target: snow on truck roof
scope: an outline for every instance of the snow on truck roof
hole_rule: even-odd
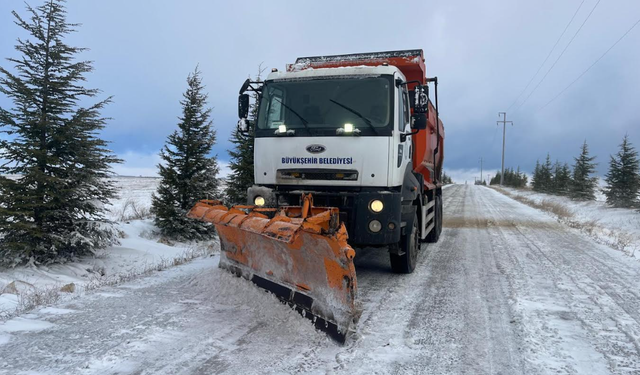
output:
[[[360,66],[341,67],[329,68],[310,68],[306,67],[295,70],[293,69],[289,71],[285,72],[276,71],[269,74],[266,81],[277,80],[302,79],[308,79],[316,77],[321,77],[338,76],[342,77],[347,76],[361,76],[366,75],[371,76],[388,75],[392,75],[397,72],[404,78],[401,71],[396,66],[367,66],[364,65]]]
[[[420,49],[392,51],[309,57],[303,57],[297,58],[295,64],[287,64],[286,73],[275,74],[272,79],[299,78],[308,78],[326,75],[375,74],[392,74],[399,71],[407,80],[420,82],[424,84],[426,80],[426,69],[423,51]],[[310,71],[308,74],[300,72]]]

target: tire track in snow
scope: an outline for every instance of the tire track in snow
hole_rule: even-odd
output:
[[[441,242],[434,246],[435,254],[429,267],[433,270],[425,283],[426,290],[421,296],[420,309],[415,310],[410,324],[405,331],[407,335],[414,338],[420,347],[419,360],[400,365],[397,372],[445,374],[471,372],[480,374],[487,373],[522,374],[522,359],[517,349],[519,345],[510,320],[506,287],[492,257],[491,250],[485,247],[487,234],[478,229],[483,219],[483,214],[478,212],[475,192],[466,186],[457,186],[454,197],[454,206],[445,206],[445,229]],[[454,228],[449,225],[456,222]]]
[[[610,288],[608,282],[615,282],[610,279],[606,283],[601,279],[602,275],[614,276],[616,286],[622,290],[629,290],[635,282],[624,281],[617,272],[603,273],[601,268],[613,270],[604,260],[611,251],[602,247],[574,230],[549,219],[546,227],[531,227],[518,221],[510,232],[504,232],[504,238],[500,242],[517,243],[526,247],[533,254],[540,254],[537,258],[528,255],[522,258],[535,265],[535,269],[544,273],[545,277],[553,282],[554,292],[562,294],[561,298],[553,298],[553,303],[564,307],[555,313],[560,319],[579,321],[582,327],[583,345],[588,343],[606,358],[609,371],[617,373],[638,372],[638,323],[633,313],[629,314],[617,299],[617,293],[607,293]],[[574,358],[573,364],[560,354],[558,371],[573,372],[580,366],[580,358]],[[515,211],[507,207],[501,207],[494,212],[504,218],[510,217],[509,212]],[[630,303],[636,304],[639,302],[634,293],[628,293]],[[572,338],[555,337],[557,346]],[[509,206],[520,206],[520,203],[505,197]],[[620,315],[628,317],[626,324],[620,324]],[[619,267],[619,260],[611,258],[609,262]],[[598,252],[598,258],[587,255],[586,252]],[[548,316],[554,312],[543,311],[537,313]],[[580,353],[573,350],[573,356],[580,357]],[[625,272],[634,272],[629,270],[624,265]],[[637,269],[637,263],[632,265]],[[547,336],[548,341],[554,341]],[[529,210],[533,209],[523,205]]]

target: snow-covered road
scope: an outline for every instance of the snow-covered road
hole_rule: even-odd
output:
[[[0,325],[0,374],[40,373],[67,374],[261,374],[265,373],[458,374],[561,374],[640,373],[640,262],[595,242],[543,213],[482,186],[457,185],[444,190],[445,227],[439,244],[424,246],[416,272],[410,275],[390,274],[386,252],[359,249],[356,262],[360,297],[364,307],[357,334],[340,347],[272,296],[216,268],[218,257],[204,259],[113,288],[104,288],[63,305],[46,308]]]

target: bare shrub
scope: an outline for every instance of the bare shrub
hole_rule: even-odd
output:
[[[598,227],[598,220],[589,220],[591,221],[582,222],[581,224],[582,228],[588,235],[593,236],[595,235],[595,231]]]
[[[615,246],[620,250],[624,252],[628,250],[627,249],[634,241],[634,236],[628,233],[624,232],[619,232],[615,237]],[[631,249],[630,248],[628,252],[632,257],[635,252],[635,248]]]
[[[124,204],[117,214],[118,221],[122,221],[139,220],[150,218],[151,216],[150,208],[145,206],[141,204],[137,201],[130,197],[126,199]]]
[[[49,286],[42,288],[38,288],[28,292],[18,294],[18,302],[17,313],[27,312],[39,306],[52,304],[58,301],[60,297],[60,286]]]

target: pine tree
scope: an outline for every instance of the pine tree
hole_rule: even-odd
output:
[[[489,185],[499,185],[500,182],[501,172],[496,172],[496,175],[490,179]]]
[[[541,165],[540,170],[540,177],[541,191],[547,193],[552,192],[553,188],[553,181],[552,166],[551,159],[549,153],[548,153],[544,164]]]
[[[615,207],[636,207],[638,204],[638,196],[640,192],[640,162],[638,153],[628,140],[628,136],[625,135],[619,151],[615,156],[611,156],[609,171],[606,176],[605,180],[607,185],[604,191],[607,203]]]
[[[253,128],[244,134],[238,131],[238,129],[234,129],[231,137],[230,142],[234,144],[234,149],[227,151],[231,157],[229,164],[231,171],[226,181],[227,186],[225,192],[227,199],[231,205],[242,204],[248,204],[247,199],[247,189],[254,184],[254,145]]]
[[[556,161],[553,165],[552,169],[551,184],[550,193],[554,194],[559,195],[559,178],[561,173],[562,167],[561,163],[557,160]]]
[[[186,78],[188,87],[181,100],[182,112],[177,129],[168,138],[167,143],[161,151],[160,156],[164,163],[158,165],[161,180],[157,193],[152,196],[152,211],[155,215],[155,223],[164,236],[177,240],[197,240],[210,238],[214,233],[214,227],[209,224],[187,218],[186,213],[198,200],[217,197],[219,183],[217,176],[219,169],[216,157],[210,155],[217,136],[210,119],[211,109],[206,107],[208,95],[204,91],[198,68]]]
[[[527,176],[523,173],[520,172],[519,165],[515,171],[513,168],[506,168],[504,172],[504,177],[503,181],[505,186],[520,188],[526,186],[527,182]],[[490,185],[499,184],[501,177],[501,173],[497,172],[495,176],[490,179]]]
[[[8,161],[0,166],[0,174],[19,175],[17,179],[0,178],[1,201],[0,206],[0,262],[13,265],[29,260],[35,263],[62,261],[91,252],[116,241],[115,232],[104,214],[104,205],[116,192],[108,178],[111,164],[120,161],[106,148],[107,143],[98,137],[98,132],[106,125],[106,119],[100,116],[100,110],[110,102],[110,98],[87,107],[80,105],[98,94],[98,90],[85,88],[81,85],[87,73],[93,70],[91,62],[76,60],[76,56],[86,49],[65,45],[65,38],[78,25],[67,23],[63,0],[48,0],[45,4],[34,9],[27,4],[29,19],[23,19],[14,11],[15,23],[30,35],[26,40],[19,39],[15,48],[22,57],[6,59],[15,65],[16,75],[0,67],[0,91],[13,101],[13,109],[0,108],[0,130],[9,136],[0,144],[0,160]]]
[[[589,155],[586,141],[582,144],[580,156],[576,158],[574,158],[575,162],[573,169],[572,184],[570,194],[573,199],[580,200],[595,200],[595,191],[597,184],[597,177],[590,177],[595,171],[596,163],[593,162],[596,156],[590,157]]]
[[[553,179],[554,183],[554,194],[563,195],[567,195],[569,191],[571,184],[571,172],[569,167],[567,163],[562,164],[557,161],[554,167],[554,175]]]
[[[247,201],[247,189],[251,187],[254,183],[254,130],[252,126],[246,134],[234,129],[230,140],[234,145],[234,149],[228,151],[231,157],[229,165],[231,172],[227,179],[226,197],[230,204],[250,204]],[[259,96],[255,91],[253,94],[253,102],[251,106],[248,120],[255,125],[257,120],[258,112]],[[260,66],[258,69],[257,82],[261,81],[261,74],[264,69]]]
[[[518,186],[516,187],[526,187],[526,186],[528,182],[528,178],[524,172],[521,172],[519,165],[517,168],[517,179],[518,183],[517,184]]]
[[[541,166],[539,160],[537,160],[536,163],[531,182],[533,190],[538,192],[542,191],[541,172]]]

